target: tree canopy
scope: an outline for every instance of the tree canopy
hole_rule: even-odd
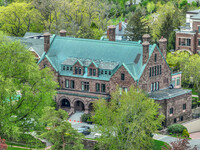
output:
[[[155,132],[159,126],[160,126],[164,116],[163,115],[159,115],[158,110],[160,108],[158,103],[155,103],[154,100],[148,98],[146,94],[145,94],[139,89],[131,87],[128,93],[124,92],[120,95],[119,91],[115,91],[115,92],[111,94],[111,101],[107,103],[104,99],[99,100],[94,103],[94,114],[93,119],[98,126],[96,131],[102,134],[99,140],[99,147],[112,150],[113,149],[133,150],[144,149],[151,149],[151,141],[152,139],[151,134]]]
[[[57,83],[53,79],[53,73],[48,68],[40,70],[38,66],[32,53],[26,49],[26,46],[21,44],[20,41],[12,41],[6,38],[4,35],[0,34],[0,83],[0,113],[0,135],[5,138],[17,138],[18,135],[22,133],[28,132],[32,130],[36,130],[40,127],[40,123],[38,121],[42,113],[41,111],[45,106],[49,106],[53,104],[53,99],[56,93]]]

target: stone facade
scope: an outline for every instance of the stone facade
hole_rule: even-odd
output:
[[[99,78],[100,73],[101,71],[96,66],[94,62],[90,63],[87,67],[87,69],[85,69],[81,61],[76,61],[73,65],[73,71],[71,76],[59,74],[50,63],[46,57],[39,64],[41,68],[48,67],[53,71],[55,76],[55,80],[59,83],[60,87],[57,91],[59,92],[56,97],[57,107],[65,110],[71,114],[77,111],[83,111],[86,113],[92,112],[93,108],[92,103],[98,99],[102,98],[108,101],[110,100],[110,96],[112,91],[116,90],[116,87],[118,87],[122,90],[128,90],[130,86],[138,86],[149,93],[162,89],[166,89],[169,87],[171,80],[171,72],[167,63],[165,59],[166,55],[166,52],[164,52],[164,56],[160,51],[165,51],[166,51],[166,40],[162,38],[160,46],[160,50],[155,45],[153,52],[145,56],[152,56],[144,61],[144,63],[142,59],[141,67],[145,65],[144,70],[142,70],[141,76],[139,80],[135,80],[132,73],[128,72],[127,66],[122,63],[117,69],[113,70],[113,73],[108,80]],[[173,123],[173,119],[177,117],[177,122],[179,121],[179,117],[183,116],[184,120],[189,120],[191,116],[191,93],[188,94],[177,96],[170,99],[165,99],[157,101],[161,106],[160,113],[162,113],[166,116],[166,120],[164,125],[168,125]],[[169,108],[174,106],[174,112],[173,116],[169,115]],[[187,109],[182,112],[182,103],[186,103]],[[87,78],[83,76],[87,73]],[[146,51],[144,51],[150,53],[150,50]],[[79,70],[75,71],[76,67]],[[90,73],[92,69],[92,74]],[[94,78],[89,78],[92,76]],[[143,59],[143,56],[140,57]],[[94,72],[95,69],[95,74],[93,74]]]

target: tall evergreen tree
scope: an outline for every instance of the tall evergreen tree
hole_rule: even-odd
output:
[[[142,38],[143,34],[147,33],[148,25],[147,27],[147,22],[141,9],[137,9],[134,13],[132,17],[131,17],[129,22],[128,23],[127,27],[125,31],[125,35],[126,35],[128,40],[133,41],[142,40]]]

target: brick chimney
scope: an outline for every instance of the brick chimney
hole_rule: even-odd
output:
[[[108,27],[109,29],[109,41],[115,41],[115,31],[116,27],[113,25],[112,25]]]
[[[149,47],[150,43],[148,41],[144,41],[142,44],[143,48],[143,65],[146,64],[149,57]]]
[[[122,29],[122,21],[120,21],[119,24],[119,31],[123,30]]]
[[[144,43],[144,41],[146,41],[150,42],[150,35],[148,34],[144,34],[142,38]]]
[[[65,37],[66,35],[66,30],[62,29],[61,31],[60,29],[60,36]]]
[[[47,52],[49,50],[50,46],[50,36],[51,34],[47,32],[45,33],[44,34],[44,51]]]
[[[167,43],[167,39],[162,37],[161,38],[159,41],[159,47],[165,59],[166,59]]]

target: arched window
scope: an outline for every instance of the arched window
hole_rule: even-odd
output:
[[[70,103],[67,99],[63,99],[61,105],[63,107],[70,107]]]

